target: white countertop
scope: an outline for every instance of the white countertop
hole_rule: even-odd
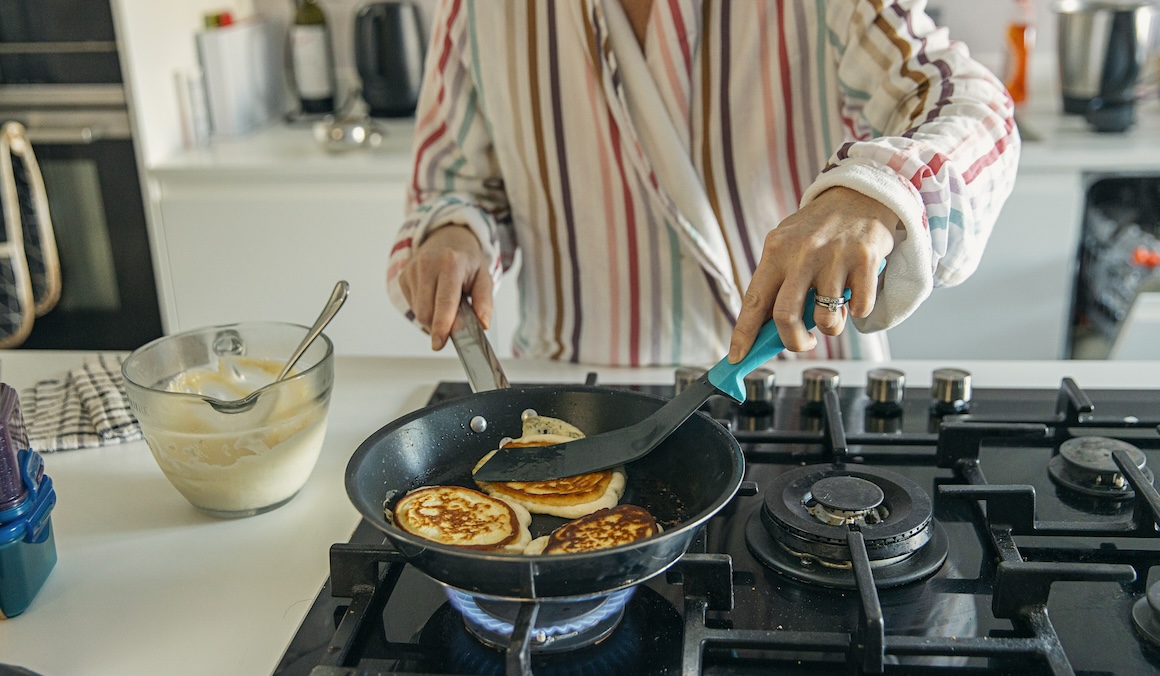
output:
[[[26,613],[0,623],[0,663],[16,664],[46,675],[148,674],[238,676],[271,673],[328,575],[328,546],[348,539],[359,519],[343,488],[347,458],[369,434],[404,413],[422,406],[438,380],[463,380],[458,362],[452,358],[402,359],[339,357],[327,436],[319,462],[306,486],[290,503],[270,513],[238,520],[218,520],[201,514],[186,502],[162,475],[144,442],[45,455],[46,470],[54,482],[59,500],[52,516],[59,562]],[[1084,387],[1160,387],[1160,362],[894,362],[915,386],[929,385],[932,368],[955,365],[973,372],[975,386],[1056,387],[1063,376],[1072,376]],[[19,390],[82,362],[85,352],[0,351],[0,370],[5,381]],[[510,361],[506,366],[512,381],[581,382],[589,368],[564,364]],[[598,369],[604,383],[671,382],[672,369]],[[801,371],[820,362],[776,363],[778,384],[799,384]],[[833,362],[845,383],[861,383],[872,362]]]
[[[195,177],[209,173],[216,175],[243,175],[250,179],[260,176],[281,177],[299,175],[319,177],[390,179],[408,179],[411,173],[410,157],[414,125],[413,119],[375,121],[383,130],[383,142],[377,147],[360,147],[337,151],[328,150],[315,139],[309,123],[271,125],[245,136],[234,138],[214,138],[207,147],[184,150],[171,156],[150,169],[151,174],[164,177],[184,176]]]
[[[150,169],[151,174],[164,178],[244,175],[249,181],[264,177],[310,176],[318,179],[333,178],[408,179],[414,120],[379,121],[387,129],[382,145],[377,148],[360,148],[339,152],[328,152],[314,139],[309,125],[275,125],[241,138],[214,140],[209,147],[178,152]],[[1160,100],[1152,97],[1139,105],[1136,125],[1125,133],[1095,133],[1081,116],[1060,114],[1061,104],[1052,91],[1029,104],[1016,115],[1023,139],[1020,167],[1025,170],[1051,171],[1132,172],[1160,172]]]
[[[1020,169],[1059,171],[1122,172],[1160,172],[1160,100],[1153,98],[1141,102],[1137,108],[1137,123],[1124,133],[1095,133],[1082,116],[1060,114],[1061,104],[1056,98],[1046,98],[1033,102],[1016,116],[1023,140],[1020,162]]]

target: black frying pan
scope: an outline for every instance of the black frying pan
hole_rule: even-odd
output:
[[[589,386],[556,387],[519,387],[482,392],[416,411],[380,429],[360,445],[347,465],[346,486],[351,500],[364,517],[383,531],[410,563],[434,579],[472,594],[509,599],[594,596],[633,585],[664,571],[685,553],[700,526],[731,500],[743,479],[743,455],[728,431],[702,412],[692,417],[652,453],[626,466],[627,486],[621,504],[634,504],[649,510],[664,528],[663,534],[624,546],[577,554],[528,556],[482,552],[434,543],[395,527],[384,516],[407,491],[426,485],[456,485],[476,488],[469,473],[481,456],[498,447],[501,438],[521,435],[521,413],[527,409],[568,421],[589,435],[637,423],[665,403],[664,399],[640,393]],[[547,534],[566,519],[534,514],[531,527],[533,538]],[[477,415],[488,421],[485,431],[474,432],[470,421]]]

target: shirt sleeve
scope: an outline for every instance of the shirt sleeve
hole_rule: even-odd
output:
[[[892,207],[901,222],[880,285],[877,303],[870,316],[853,322],[863,333],[888,329],[909,316],[936,286],[950,286],[960,283],[975,271],[1000,209],[1013,188],[1020,147],[1012,100],[1003,85],[983,66],[970,58],[966,45],[950,40],[946,28],[938,28],[922,11],[923,1],[883,1],[845,0],[827,3],[826,21],[837,56],[837,79],[847,139],[803,197],[803,206],[832,186],[846,186]]]
[[[511,234],[510,213],[486,120],[481,113],[479,91],[469,60],[471,40],[469,19],[463,0],[441,0],[435,12],[434,27],[426,58],[423,83],[415,115],[416,123],[412,156],[412,176],[407,187],[407,215],[397,234],[389,256],[387,278],[389,296],[394,304],[412,320],[413,316],[398,283],[399,274],[410,260],[415,250],[430,233],[446,225],[464,225],[478,237],[484,253],[490,260],[489,269],[496,285],[514,257],[514,238]]]

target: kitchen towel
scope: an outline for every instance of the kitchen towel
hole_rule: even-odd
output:
[[[101,354],[58,377],[43,380],[22,392],[21,398],[31,448],[39,453],[101,446],[135,441],[143,438],[140,427],[130,409],[120,369],[123,358],[117,355]]]

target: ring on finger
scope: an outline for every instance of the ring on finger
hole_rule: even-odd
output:
[[[828,296],[820,294],[815,294],[815,304],[819,306],[827,309],[831,312],[836,312],[848,302],[844,296]]]

